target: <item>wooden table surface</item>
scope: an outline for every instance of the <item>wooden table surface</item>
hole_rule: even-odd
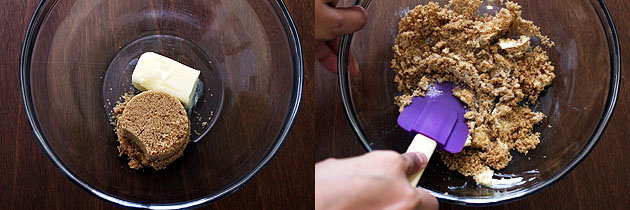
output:
[[[292,15],[302,39],[305,61],[305,80],[304,93],[297,120],[288,139],[272,162],[254,180],[232,195],[204,208],[211,209],[313,209],[313,161],[332,157],[346,157],[360,154],[364,152],[351,131],[339,99],[336,76],[325,71],[311,58],[314,44],[312,40],[312,0],[285,0]],[[0,1],[0,40],[0,108],[0,170],[1,180],[0,201],[4,209],[116,209],[116,207],[92,196],[78,187],[62,175],[47,158],[35,140],[26,119],[22,105],[19,84],[19,57],[24,34],[31,16],[37,6],[38,0]],[[623,143],[630,135],[627,123],[630,119],[630,90],[625,84],[630,73],[625,67],[630,66],[630,61],[622,56],[630,54],[630,13],[630,4],[624,4],[624,0],[605,0],[616,24],[620,40],[622,57],[622,87],[615,113],[598,145],[580,165],[561,181],[540,193],[519,201],[491,208],[496,209],[620,209],[630,208],[630,199],[624,199],[625,189],[630,188],[630,180],[624,176],[630,173],[630,166],[625,159],[630,159],[629,146]],[[441,209],[461,209],[465,207],[442,204]]]
[[[0,202],[3,209],[119,209],[118,207],[97,198],[80,188],[64,177],[46,156],[35,139],[27,122],[22,103],[19,82],[19,62],[22,42],[30,19],[39,1],[35,0],[2,0],[0,4],[0,53],[0,120],[0,186]],[[300,36],[307,37],[301,40],[304,51],[306,78],[300,110],[290,135],[272,162],[245,187],[233,194],[219,201],[206,206],[207,209],[308,209],[313,208],[314,192],[313,180],[314,174],[314,148],[312,138],[314,134],[314,122],[308,119],[313,117],[313,85],[312,76],[313,68],[312,49],[313,43],[309,37],[312,37],[312,5],[311,1],[292,0],[286,2],[291,14],[301,14],[293,16]]]

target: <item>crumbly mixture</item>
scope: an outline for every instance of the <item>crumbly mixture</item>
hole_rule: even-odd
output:
[[[554,43],[540,33],[539,28],[529,21],[522,18],[520,5],[512,2],[501,2],[504,7],[494,15],[479,15],[478,9],[482,2],[478,0],[451,0],[448,5],[441,7],[436,3],[430,3],[416,7],[400,20],[398,35],[393,50],[392,68],[397,72],[395,80],[402,95],[395,97],[395,103],[402,109],[411,103],[411,97],[423,96],[429,85],[434,82],[442,82],[446,81],[456,83],[459,87],[453,90],[453,94],[466,104],[471,109],[465,115],[469,129],[471,142],[459,154],[440,153],[444,162],[451,170],[455,170],[466,176],[475,176],[492,169],[501,170],[511,161],[510,151],[515,150],[524,154],[535,148],[538,143],[540,134],[532,132],[533,127],[545,117],[543,113],[531,111],[527,105],[536,102],[540,93],[547,86],[551,84],[554,77],[554,69],[543,47],[553,47]]]
[[[156,170],[163,169],[177,158],[181,156],[189,140],[190,134],[190,123],[185,110],[181,103],[175,98],[165,93],[152,91],[147,91],[135,96],[126,93],[122,98],[124,101],[118,103],[114,110],[116,121],[116,132],[120,146],[118,147],[119,155],[127,155],[130,160],[128,164],[130,168],[137,169],[147,166],[153,167]]]

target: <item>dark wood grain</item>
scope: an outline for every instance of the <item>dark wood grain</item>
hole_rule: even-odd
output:
[[[630,75],[628,67],[630,63],[624,56],[630,54],[630,16],[627,12],[630,7],[625,0],[605,0],[615,22],[621,47],[621,58],[622,84],[618,102],[613,116],[603,136],[595,148],[584,161],[559,182],[539,193],[521,200],[504,205],[496,206],[482,209],[630,209],[630,201],[625,191],[630,187],[630,180],[623,175],[630,173],[630,165],[628,161],[630,155],[627,151],[630,147],[626,142],[630,133],[627,123],[630,117],[630,89],[626,84]],[[323,70],[321,65],[315,64],[316,86],[316,105],[318,116],[316,126],[321,135],[317,142],[316,159],[319,161],[329,157],[347,157],[364,153],[363,149],[354,136],[346,119],[338,94],[337,78]],[[440,203],[441,209],[468,209],[468,207]]]
[[[3,145],[0,150],[0,172],[2,176],[0,183],[4,188],[0,194],[0,200],[4,209],[118,209],[118,207],[97,198],[82,190],[61,174],[47,158],[34,138],[26,119],[22,105],[19,83],[19,62],[22,42],[29,21],[39,1],[0,1],[0,19],[3,23],[0,29],[0,48],[2,52],[0,58],[0,110],[1,119],[0,142]],[[299,113],[289,137],[275,158],[259,175],[243,188],[235,193],[204,208],[212,209],[312,209],[313,197],[313,177],[314,147],[312,137],[314,133],[314,121],[308,119],[313,117],[313,77],[312,41],[312,2],[300,1],[286,1],[291,14],[300,14],[293,16],[301,38],[304,55],[305,72],[304,94]]]
[[[330,157],[347,157],[364,153],[349,127],[339,100],[336,76],[322,70],[320,65],[312,60],[312,1],[287,0],[286,3],[298,28],[302,41],[306,69],[304,92],[298,118],[287,141],[270,165],[251,182],[231,196],[205,207],[210,209],[312,209],[313,195],[313,159],[320,160]],[[0,27],[0,86],[0,156],[0,184],[3,188],[0,193],[0,201],[4,209],[118,209],[114,206],[94,197],[77,187],[60,173],[48,159],[35,140],[26,119],[21,101],[18,73],[21,46],[28,22],[39,1],[33,0],[19,1],[0,1],[0,19],[3,23]],[[630,73],[626,67],[630,66],[630,61],[622,56],[630,54],[630,14],[630,6],[622,0],[606,0],[615,22],[620,38],[622,58],[622,87],[615,113],[598,145],[580,165],[561,181],[540,193],[516,202],[491,208],[496,209],[622,209],[630,207],[630,200],[626,198],[626,189],[630,188],[630,181],[625,175],[630,174],[630,169],[627,139],[630,134],[627,123],[630,119],[630,89],[626,84]],[[461,209],[465,207],[442,204],[441,209]],[[313,139],[314,134],[319,138]]]

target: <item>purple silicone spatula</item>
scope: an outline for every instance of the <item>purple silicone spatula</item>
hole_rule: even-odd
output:
[[[407,151],[408,152],[423,152],[429,160],[435,149],[442,150],[452,153],[457,153],[461,151],[464,146],[469,133],[464,115],[467,110],[465,104],[451,93],[455,85],[451,83],[445,82],[431,84],[426,92],[424,97],[414,97],[411,104],[405,108],[398,118],[398,124],[404,129],[408,131],[415,136]],[[417,184],[424,170],[423,170],[409,177],[409,182],[415,187]]]

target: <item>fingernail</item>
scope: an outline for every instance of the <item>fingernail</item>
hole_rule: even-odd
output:
[[[419,152],[414,152],[414,156],[415,155],[421,160],[423,168],[424,166],[425,168],[428,163],[428,158],[423,153]]]

